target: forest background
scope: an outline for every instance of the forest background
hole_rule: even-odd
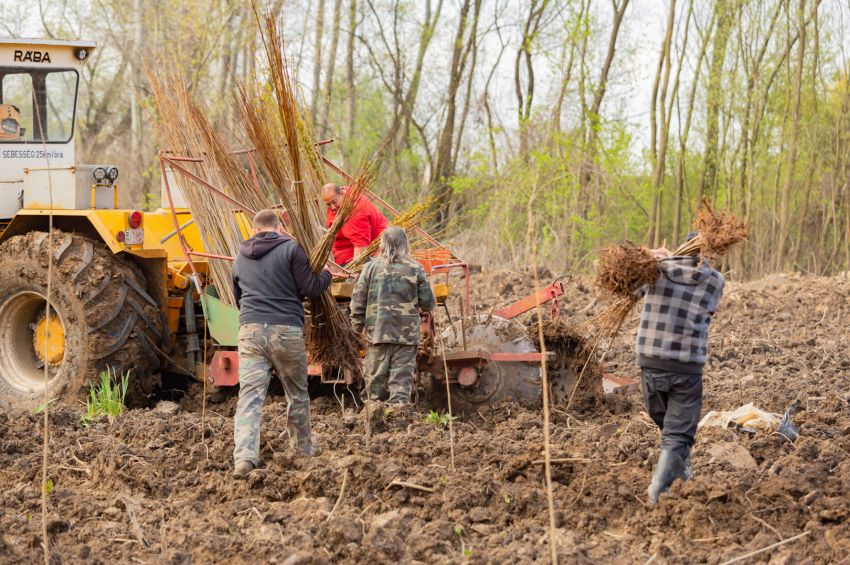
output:
[[[430,228],[441,229],[468,215],[444,238],[455,242],[457,252],[469,261],[503,267],[528,265],[532,244],[537,243],[539,260],[555,272],[577,272],[591,268],[596,249],[624,239],[671,247],[684,239],[702,195],[752,224],[749,241],[722,265],[730,278],[744,280],[783,270],[834,276],[850,269],[850,73],[848,69],[849,0],[270,0],[283,28],[319,137],[338,140],[324,151],[348,168],[389,140],[379,159],[382,171],[375,189],[398,207],[407,207],[429,194],[439,194],[446,205]],[[237,127],[232,109],[234,78],[256,72],[261,39],[249,0],[4,0],[0,5],[0,33],[15,36],[95,40],[99,45],[82,73],[75,151],[78,163],[119,165],[122,205],[158,208],[160,182],[148,112],[152,102],[142,69],[142,57],[171,57],[181,64],[226,131]]]

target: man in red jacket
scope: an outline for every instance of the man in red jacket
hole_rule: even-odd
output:
[[[388,221],[367,197],[362,196],[354,208],[354,213],[344,225],[336,237],[333,248],[334,261],[340,265],[345,265],[361,254],[372,242],[380,237],[383,230],[389,226]],[[346,197],[346,188],[333,184],[326,184],[322,190],[322,198],[327,207],[326,226],[331,226]]]

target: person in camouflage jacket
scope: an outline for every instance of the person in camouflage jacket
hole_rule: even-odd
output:
[[[430,311],[436,307],[436,301],[422,266],[412,259],[405,231],[398,227],[389,227],[382,234],[378,256],[365,267],[355,287],[351,303],[351,322],[358,332],[365,330],[367,350],[364,366],[366,385],[361,394],[362,400],[385,400],[387,405],[408,405],[414,380],[421,325],[419,310]]]

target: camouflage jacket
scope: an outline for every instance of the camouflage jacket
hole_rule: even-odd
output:
[[[418,345],[420,341],[420,324],[419,309],[430,311],[436,307],[436,301],[422,266],[416,262],[386,264],[377,258],[366,265],[355,287],[351,303],[351,318],[354,328],[359,332],[365,327],[367,341],[372,344],[390,343],[408,345]]]

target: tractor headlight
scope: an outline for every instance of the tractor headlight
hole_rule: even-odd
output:
[[[111,166],[106,168],[106,176],[113,184],[118,177],[118,171],[117,167],[113,166]]]
[[[87,49],[80,47],[82,48],[77,48],[74,53],[76,58],[80,61],[81,61],[85,60],[88,56],[89,53]]]
[[[106,178],[107,172],[105,167],[96,167],[92,172],[94,178],[97,183],[101,183]]]

